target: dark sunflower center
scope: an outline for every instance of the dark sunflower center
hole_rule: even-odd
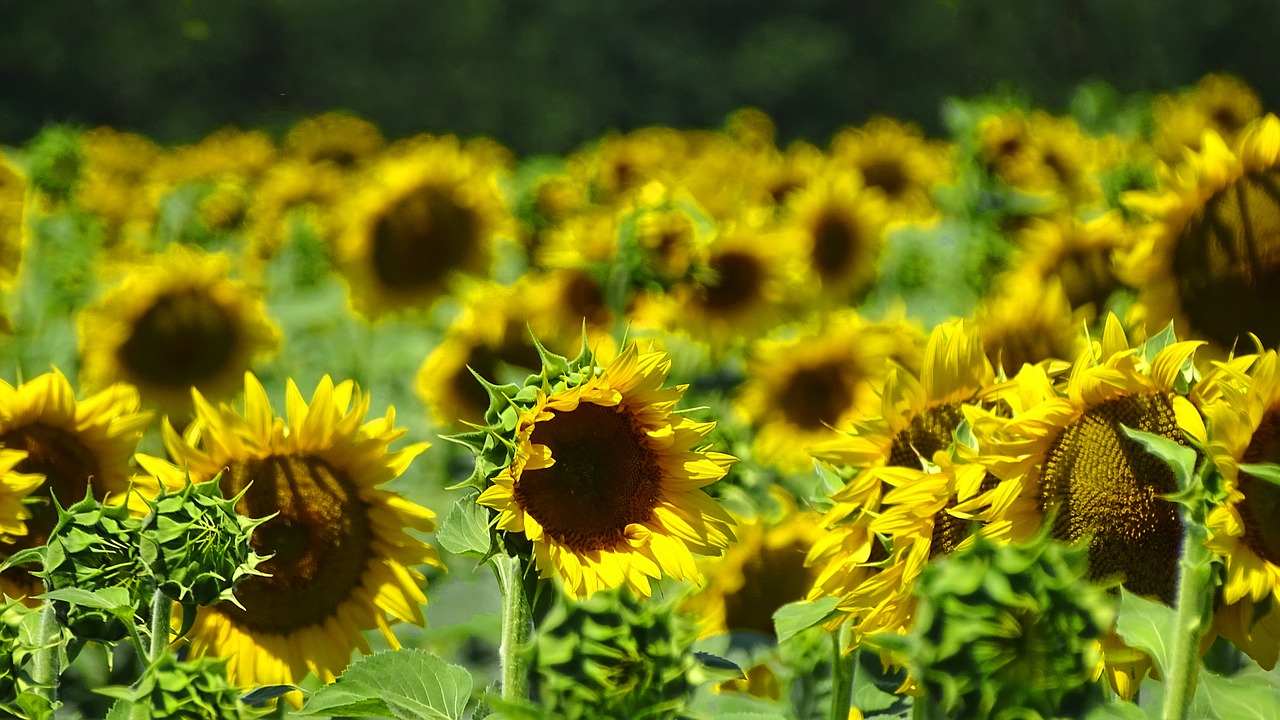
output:
[[[796,542],[779,548],[763,548],[743,565],[742,572],[744,582],[741,588],[725,596],[725,623],[728,630],[748,630],[771,636],[775,634],[773,613],[784,604],[802,599],[812,582],[811,572],[803,565],[808,548],[802,543]]]
[[[28,452],[28,456],[15,466],[17,472],[44,475],[45,481],[33,491],[25,504],[32,516],[25,520],[28,533],[9,542],[0,542],[0,558],[24,549],[45,545],[58,519],[54,497],[64,508],[84,498],[89,485],[94,482],[94,496],[100,500],[105,498],[107,490],[102,484],[102,470],[96,457],[79,439],[64,430],[40,424],[33,424],[12,429],[0,435],[0,446]],[[39,592],[42,584],[23,567],[4,570],[5,577],[20,585],[31,587],[33,592]]]
[[[278,512],[277,516],[256,529],[251,543],[258,554],[275,556],[259,567],[271,577],[250,577],[236,587],[236,596],[246,609],[242,610],[227,602],[217,606],[232,622],[253,632],[285,634],[323,623],[345,603],[356,601],[352,591],[359,586],[370,563],[374,534],[369,504],[358,497],[356,485],[344,472],[315,457],[272,456],[265,459],[233,462],[223,474],[219,486],[230,497],[252,484],[236,511],[255,518]]]
[[[604,327],[609,324],[610,316],[603,289],[600,284],[588,273],[574,270],[565,285],[562,298],[568,316],[573,319],[575,325],[585,320],[589,327]]]
[[[1183,534],[1175,505],[1161,496],[1178,490],[1172,468],[1123,433],[1121,425],[1166,437],[1186,445],[1169,399],[1161,393],[1120,397],[1094,406],[1061,430],[1047,451],[1041,472],[1039,505],[1044,513],[1057,512],[1052,532],[1055,538],[1071,541],[1089,537],[1089,579],[1098,580],[1118,579],[1133,593],[1156,597],[1172,603]]]
[[[992,363],[1001,366],[1010,376],[1025,364],[1034,364],[1049,358],[1063,359],[1075,356],[1072,339],[1051,326],[1053,319],[1034,314],[1026,316],[1026,321],[984,333],[983,340],[987,354]],[[1027,313],[1038,313],[1038,309],[1028,308]]]
[[[826,281],[836,280],[850,271],[853,263],[864,240],[860,235],[858,227],[846,217],[834,212],[825,212],[820,218],[814,229],[814,242],[811,260],[813,268]]]
[[[1056,150],[1051,149],[1047,149],[1042,152],[1042,162],[1051,172],[1060,184],[1070,184],[1075,175],[1075,169],[1069,160]]]
[[[1068,301],[1073,309],[1092,304],[1095,309],[1101,310],[1111,295],[1120,285],[1112,269],[1112,265],[1105,251],[1081,249],[1069,252],[1062,257],[1055,272],[1061,280]]]
[[[513,490],[517,504],[541,524],[547,535],[574,552],[587,552],[612,548],[624,540],[626,525],[649,521],[660,498],[662,470],[654,453],[626,410],[583,402],[573,410],[556,413],[552,419],[538,423],[531,433],[530,442],[547,446],[555,463],[550,468],[523,471]]]
[[[931,559],[937,555],[950,553],[973,533],[975,522],[951,515],[945,510],[956,505],[956,499],[952,498],[947,504],[946,508],[935,513],[929,556]],[[980,485],[979,492],[986,492],[994,488],[999,482],[998,478],[988,473]]]
[[[733,312],[749,304],[760,294],[765,278],[765,271],[758,258],[746,252],[728,251],[714,256],[710,262],[710,267],[714,274],[714,280],[707,283],[703,303],[713,311]]]
[[[1280,526],[1276,521],[1280,516],[1280,486],[1241,471],[1238,477],[1238,489],[1244,496],[1237,506],[1246,529],[1244,539],[1245,544],[1263,559],[1280,566]],[[1265,413],[1242,458],[1243,463],[1280,463],[1280,407],[1273,406]]]
[[[947,449],[953,441],[953,435],[963,418],[960,402],[953,402],[930,407],[913,417],[908,426],[900,431],[893,440],[887,466],[920,469],[921,459],[930,460],[937,451]]]
[[[1280,169],[1270,169],[1246,175],[1209,199],[1202,210],[1190,219],[1178,238],[1172,267],[1184,313],[1188,316],[1195,332],[1229,348],[1237,339],[1256,332],[1267,346],[1280,342],[1280,177]]]
[[[853,388],[840,363],[830,362],[825,364],[797,369],[785,381],[778,398],[778,404],[787,421],[806,430],[817,430],[835,424],[853,401]]]
[[[119,348],[118,359],[138,381],[179,389],[200,385],[226,371],[240,341],[238,329],[226,310],[217,304],[207,293],[198,291],[182,291],[162,295],[137,319],[128,338]]]
[[[901,162],[891,158],[880,158],[867,161],[861,168],[865,184],[870,187],[880,188],[889,199],[896,199],[902,196],[910,186],[910,180]]]
[[[441,283],[450,272],[464,267],[474,252],[479,239],[479,219],[473,211],[458,204],[449,192],[435,187],[422,187],[400,199],[379,217],[373,229],[372,261],[375,272],[381,282],[394,291],[418,291],[432,288]]]
[[[1228,105],[1218,105],[1212,109],[1209,115],[1212,122],[1224,137],[1229,137],[1242,129],[1248,123],[1248,118],[1235,107]]]

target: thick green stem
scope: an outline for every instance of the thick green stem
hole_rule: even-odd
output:
[[[39,648],[33,659],[34,664],[32,678],[36,686],[36,692],[52,703],[56,701],[59,672],[59,656],[61,648],[60,628],[52,601],[46,600],[41,611],[38,642]]]
[[[154,592],[151,605],[150,641],[147,659],[149,663],[155,662],[167,649],[169,645],[173,601],[157,588]]]
[[[501,696],[504,701],[519,702],[527,700],[529,671],[524,647],[529,637],[531,620],[530,610],[521,579],[522,573],[519,559],[503,554],[498,554],[489,559],[499,582],[502,598],[502,636],[499,650],[501,670]]]
[[[1183,720],[1189,707],[1200,667],[1199,644],[1206,627],[1212,600],[1212,587],[1209,576],[1210,553],[1204,543],[1208,532],[1203,525],[1184,516],[1187,528],[1180,570],[1177,600],[1177,618],[1170,659],[1171,667],[1166,670],[1165,698],[1162,715],[1162,720]]]
[[[839,632],[831,634],[833,644],[832,667],[832,697],[828,720],[848,720],[852,701],[853,682],[856,664],[856,653],[844,651],[846,627],[842,626]]]

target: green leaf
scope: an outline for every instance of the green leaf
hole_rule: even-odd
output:
[[[1143,360],[1150,364],[1159,353],[1159,352],[1176,343],[1177,338],[1171,321],[1157,334],[1148,338],[1142,346],[1141,353]]]
[[[1141,445],[1150,453],[1162,459],[1172,467],[1175,473],[1179,489],[1185,491],[1189,488],[1191,479],[1194,475],[1197,459],[1195,450],[1164,437],[1143,431],[1121,426],[1128,437]]]
[[[288,693],[297,690],[301,689],[293,685],[281,684],[283,685],[270,685],[256,688],[242,695],[240,699],[243,702],[250,705],[260,705],[270,700],[276,699],[283,696]]]
[[[406,649],[381,653],[363,658],[350,665],[336,682],[317,691],[299,714],[304,715],[345,715],[359,717],[385,717],[389,714],[400,720],[460,720],[472,690],[472,678],[466,669],[443,661],[422,650]]]
[[[0,572],[13,567],[26,564],[40,563],[44,560],[45,549],[44,545],[39,547],[27,548],[19,551],[8,557],[0,566]]]
[[[1162,603],[1141,597],[1121,588],[1121,598],[1116,625],[1117,632],[1128,645],[1148,652],[1162,671],[1170,667],[1173,639],[1176,633],[1176,612]]]
[[[119,587],[111,587],[96,591],[90,591],[79,588],[63,588],[47,592],[36,597],[40,599],[62,601],[73,605],[106,610],[114,614],[119,614],[126,610],[131,617],[133,613],[132,604],[127,589]]]
[[[123,700],[119,700],[114,703],[106,716],[105,720],[130,720],[133,709],[133,703]]]
[[[1252,476],[1280,486],[1280,465],[1272,463],[1242,463],[1237,466],[1240,471],[1245,472]]]
[[[1253,665],[1232,676],[1224,676],[1204,670],[1200,671],[1196,693],[1192,701],[1187,717],[1228,718],[1243,720],[1272,720],[1280,717],[1280,678]]]
[[[483,558],[490,550],[489,511],[475,502],[480,493],[470,492],[457,501],[442,523],[436,534],[436,539],[445,550],[456,555],[470,555]]]
[[[833,597],[825,597],[816,601],[810,602],[801,601],[787,604],[778,609],[773,615],[779,644],[808,628],[818,624],[829,618],[834,610],[838,600]]]
[[[1135,703],[1118,701],[1096,707],[1086,716],[1086,720],[1153,720],[1156,716],[1147,713]]]

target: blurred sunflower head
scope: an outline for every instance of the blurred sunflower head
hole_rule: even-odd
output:
[[[918,220],[933,218],[938,211],[932,195],[934,188],[948,179],[951,171],[950,155],[951,149],[947,144],[926,139],[917,128],[890,118],[878,117],[861,127],[844,130],[834,137],[831,144],[831,156],[834,167],[848,167],[856,170],[864,187],[882,196],[889,209],[889,217],[894,220]]]
[[[385,147],[385,139],[376,125],[354,115],[338,111],[334,111],[301,120],[290,129],[284,140],[284,149],[286,153],[312,165],[330,164],[344,170],[356,168],[374,158]]]
[[[57,504],[65,508],[84,498],[89,487],[98,501],[124,502],[131,486],[129,460],[151,415],[140,412],[137,390],[121,383],[78,402],[70,384],[61,373],[46,373],[15,387],[0,380],[0,447],[6,448],[7,491],[18,493],[36,479],[24,502],[25,535],[9,533],[13,525],[6,522],[5,535],[0,541],[0,556],[8,556],[20,550],[44,545],[58,520]],[[0,591],[11,597],[24,597],[44,591],[44,584],[22,568],[10,568],[0,575]],[[16,460],[14,453],[25,453],[25,457]]]
[[[137,462],[167,488],[181,488],[188,477],[199,483],[218,477],[225,497],[241,495],[236,511],[252,518],[277,515],[255,529],[251,543],[257,554],[272,557],[257,568],[268,575],[248,577],[235,588],[236,601],[199,608],[189,637],[192,656],[226,657],[229,681],[240,687],[298,683],[310,672],[329,683],[347,666],[353,650],[371,651],[362,631],[377,628],[391,647],[399,645],[389,626],[391,618],[422,625],[422,564],[442,566],[435,550],[407,530],[425,533],[434,530],[433,513],[380,486],[401,475],[426,444],[416,444],[394,451],[388,447],[406,433],[394,426],[394,408],[384,418],[365,422],[370,400],[349,381],[336,384],[324,376],[309,403],[290,380],[286,392],[287,417],[276,418],[262,384],[246,372],[244,415],[225,404],[215,408],[197,391],[193,391],[198,416],[182,436],[165,424],[165,444],[175,464],[139,453]],[[297,706],[301,700],[293,693],[286,697]]]
[[[828,317],[821,326],[805,329],[784,339],[759,341],[752,347],[746,380],[739,392],[736,403],[744,414],[757,428],[753,445],[755,460],[793,472],[812,468],[808,447],[837,435],[832,428],[848,427],[856,418],[874,414],[880,405],[877,391],[883,381],[887,362],[904,341],[859,317],[853,310]]]
[[[247,245],[245,249],[247,264],[251,266],[270,259],[287,243],[300,224],[311,232],[328,248],[333,247],[340,226],[335,210],[347,191],[347,184],[341,172],[327,165],[311,165],[295,161],[282,161],[269,170],[255,189],[245,222]]]
[[[1163,192],[1126,192],[1125,202],[1154,218],[1139,234],[1123,265],[1126,278],[1139,289],[1139,316],[1150,327],[1173,321],[1180,334],[1209,341],[1211,354],[1220,357],[1253,332],[1267,345],[1280,343],[1280,208],[1280,119],[1271,114],[1244,129],[1233,151],[1216,133],[1205,133],[1201,150],[1177,170],[1166,168]]]
[[[249,182],[259,177],[276,162],[277,154],[275,145],[270,136],[260,130],[244,130],[226,128],[210,134],[195,144],[176,148],[170,153],[163,156],[154,171],[156,178],[165,184],[172,186],[195,180],[204,180],[223,177],[233,177]]]
[[[76,204],[101,220],[104,246],[111,247],[124,240],[145,237],[154,226],[158,217],[158,209],[155,201],[154,168],[161,164],[166,152],[150,140],[138,135],[102,127],[86,132],[83,137],[85,166]]]
[[[255,358],[276,348],[277,332],[264,313],[262,301],[252,287],[226,277],[232,263],[226,255],[205,253],[176,244],[165,252],[125,266],[124,280],[80,315],[81,380],[87,387],[98,388],[122,380],[139,388],[145,403],[176,415],[190,409],[191,387],[213,396],[231,394]]]
[[[1202,139],[1205,131],[1212,131],[1229,142],[1233,141],[1248,124],[1263,115],[1262,102],[1250,86],[1234,76],[1222,74],[1208,74],[1201,79],[1192,90],[1175,95],[1164,95],[1157,97],[1153,105],[1155,129],[1152,145],[1160,159],[1172,165],[1183,161],[1188,150],[1198,152],[1202,150]]]
[[[664,576],[696,581],[699,576],[692,554],[719,555],[733,542],[732,519],[702,488],[719,480],[736,458],[706,449],[706,439],[715,423],[697,423],[674,411],[685,387],[663,388],[671,363],[663,352],[641,352],[632,342],[607,367],[599,368],[588,351],[554,375],[547,369],[514,398],[495,398],[496,407],[515,413],[514,423],[502,422],[492,428],[512,450],[488,481],[477,502],[498,511],[497,529],[524,539],[542,578],[559,578],[567,595],[578,598],[625,585],[640,596],[651,594],[650,581]]]
[[[1280,365],[1275,351],[1269,350],[1257,356],[1245,356],[1214,366],[1196,387],[1196,395],[1206,399],[1204,407],[1209,453],[1224,479],[1225,503],[1212,509],[1207,520],[1211,535],[1207,545],[1225,560],[1226,578],[1222,591],[1224,607],[1218,608],[1218,623],[1235,631],[1224,634],[1269,669],[1275,665],[1280,646],[1264,642],[1277,634],[1280,593],[1280,535],[1273,521],[1280,504],[1280,487],[1241,468],[1241,464],[1280,463]]]
[[[774,518],[738,519],[737,540],[723,557],[701,563],[708,583],[684,603],[682,610],[700,619],[702,636],[708,636],[728,632],[751,632],[770,637],[775,635],[773,615],[782,605],[802,599],[811,588],[817,570],[805,565],[806,552],[822,535],[818,514],[811,511],[801,511],[784,491],[773,494],[782,511]]]
[[[999,279],[995,288],[976,313],[976,320],[988,355],[997,368],[1002,368],[1004,374],[1013,375],[1025,364],[1036,364],[1047,361],[1065,362],[1078,356],[1084,342],[1081,328],[1086,316],[1082,313],[1074,313],[1058,278],[1039,280],[1024,272],[1016,272]]]
[[[1059,281],[1072,310],[1083,310],[1090,321],[1102,313],[1113,293],[1126,287],[1119,275],[1115,260],[1132,245],[1133,234],[1118,211],[1110,211],[1086,221],[1073,214],[1060,213],[1050,218],[1033,218],[1017,237],[1022,256],[1016,270],[1035,282],[1046,283],[1053,277]]]
[[[25,216],[24,211],[27,192],[27,183],[25,178],[0,152],[0,287],[12,284],[17,279],[25,241]]]
[[[1172,469],[1162,460],[1147,453],[1123,431],[1122,426],[1156,434],[1184,445],[1192,438],[1203,441],[1206,433],[1200,414],[1184,395],[1186,367],[1200,342],[1175,342],[1163,347],[1131,347],[1118,319],[1108,314],[1102,338],[1079,355],[1071,371],[1065,397],[1060,396],[1041,368],[1027,366],[1015,379],[1018,411],[1011,419],[977,419],[972,425],[982,451],[978,459],[1003,481],[987,518],[999,531],[994,534],[1020,541],[1033,536],[1045,517],[1052,517],[1051,537],[1070,542],[1088,539],[1089,580],[1120,584],[1132,592],[1172,603],[1184,530],[1174,504],[1164,497],[1178,489]]]
[[[830,174],[813,179],[805,188],[794,192],[787,201],[789,225],[796,231],[810,275],[818,282],[812,283],[814,294],[823,301],[841,305],[855,303],[863,298],[876,281],[885,228],[890,216],[880,195],[865,191],[851,175]]]
[[[496,182],[496,169],[460,147],[454,138],[442,138],[432,142],[417,143],[412,150],[388,155],[369,169],[369,183],[354,195],[345,213],[347,225],[337,242],[336,261],[350,284],[353,305],[363,314],[374,316],[403,307],[428,305],[447,292],[456,274],[488,276],[494,236],[508,219]]]
[[[705,264],[706,252],[710,234],[711,222],[705,212],[684,188],[653,182],[638,192],[636,205],[623,211],[623,227],[630,221],[630,233],[621,236],[620,260],[627,265],[633,282],[668,287],[673,283],[686,279],[695,268]]]
[[[570,157],[570,163],[583,169],[595,197],[604,204],[619,204],[651,180],[660,179],[683,163],[688,149],[685,135],[678,130],[661,127],[639,129],[622,136],[605,137],[594,150]]]

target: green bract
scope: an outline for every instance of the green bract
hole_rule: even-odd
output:
[[[0,711],[13,704],[21,692],[27,689],[29,685],[22,673],[22,667],[26,661],[37,649],[34,637],[35,612],[16,601],[12,601],[0,607]]]
[[[97,692],[120,699],[111,716],[127,717],[131,720],[238,720],[242,718],[258,717],[263,714],[247,707],[240,699],[240,692],[229,683],[226,674],[226,660],[203,658],[187,661],[180,661],[166,653],[156,660],[133,687],[127,688],[118,687],[101,689]],[[127,712],[120,707],[121,703],[127,706]]]

